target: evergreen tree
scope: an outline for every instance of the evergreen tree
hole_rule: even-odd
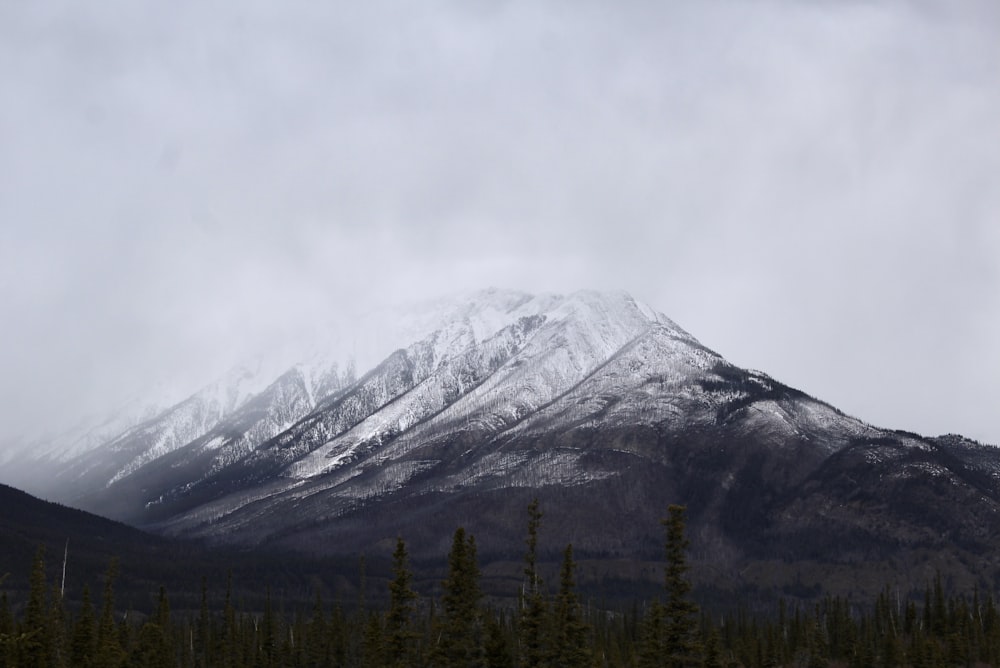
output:
[[[117,574],[117,560],[113,558],[106,574],[102,605],[102,611],[97,630],[97,635],[93,666],[97,668],[117,668],[122,665],[125,655],[119,635],[119,631],[114,621],[114,580]]]
[[[683,668],[700,665],[700,645],[698,641],[697,614],[698,608],[690,598],[691,585],[685,576],[688,569],[686,551],[690,544],[685,535],[685,506],[671,505],[668,508],[668,518],[661,523],[666,527],[666,557],[665,580],[667,599],[664,611],[665,625],[664,651],[667,660],[666,664],[672,668]]]
[[[658,601],[653,601],[642,621],[638,662],[639,668],[658,668],[665,665],[666,652],[664,644],[665,634],[665,617],[663,605]]]
[[[18,665],[27,668],[48,668],[51,661],[52,650],[50,632],[46,607],[46,594],[47,588],[43,547],[39,547],[34,560],[30,581],[29,598],[25,609],[22,628],[21,656]]]
[[[552,647],[552,664],[564,668],[583,668],[591,664],[589,629],[581,617],[579,601],[575,592],[574,572],[576,567],[573,557],[572,544],[565,548],[560,573],[560,586],[554,610],[554,627]]]
[[[8,668],[16,665],[16,657],[14,653],[14,640],[16,633],[16,626],[14,618],[11,612],[6,591],[0,594],[0,668]],[[7,577],[6,575],[0,578],[0,584]]]
[[[402,538],[397,538],[397,544],[393,556],[394,563],[393,568],[394,579],[390,583],[390,605],[386,614],[385,629],[386,642],[385,657],[387,666],[406,666],[413,665],[413,647],[416,636],[411,627],[411,619],[414,609],[414,602],[417,596],[411,587],[412,575],[409,569],[405,544]]]
[[[495,614],[485,614],[486,635],[485,650],[487,668],[513,668],[514,664],[507,635],[508,631],[503,611],[496,611]]]
[[[809,637],[808,648],[809,659],[808,664],[808,668],[822,668],[828,665],[827,650],[827,644],[818,604],[815,609]]]
[[[211,638],[210,640],[211,622],[208,601],[208,591],[207,578],[203,576],[201,582],[201,601],[197,626],[197,633],[193,644],[194,664],[197,668],[206,668],[210,662]]]
[[[318,668],[331,664],[329,649],[329,637],[322,599],[320,592],[317,588],[315,601],[311,618],[305,631],[305,641],[307,645],[306,658],[306,665],[312,668]]]
[[[130,658],[130,665],[138,667],[161,668],[169,668],[175,664],[169,603],[167,597],[165,587],[160,586],[156,612],[141,628]]]
[[[442,611],[436,634],[439,639],[434,652],[435,666],[473,667],[485,665],[485,653],[481,613],[479,603],[482,595],[479,586],[479,570],[477,562],[475,541],[472,536],[466,537],[464,528],[458,528],[455,533],[448,559],[448,576],[442,583],[443,590],[441,604]]]
[[[347,621],[339,603],[335,608],[330,621],[327,641],[330,649],[329,652],[332,658],[333,665],[340,666],[344,665],[347,661],[349,643]]]
[[[278,621],[273,610],[271,597],[270,586],[267,586],[265,592],[265,606],[260,625],[258,647],[259,665],[265,668],[270,668],[279,665],[278,660],[279,649],[278,645],[279,637]]]
[[[717,629],[712,627],[705,638],[705,652],[703,664],[703,668],[723,668],[720,650],[720,637]]]
[[[362,668],[384,668],[385,664],[384,659],[384,649],[383,634],[381,624],[381,616],[373,612],[368,615],[368,620],[363,632],[361,664]]]
[[[940,572],[937,571],[933,587],[933,601],[931,615],[931,622],[930,631],[939,639],[944,638],[948,631],[948,618],[946,608],[942,582]]]
[[[237,668],[241,663],[238,658],[240,643],[237,636],[239,630],[236,618],[235,610],[232,603],[232,575],[231,570],[227,575],[227,584],[223,610],[223,618],[221,624],[221,631],[217,643],[217,653],[220,658],[219,665],[223,668]]]
[[[544,635],[547,614],[547,610],[542,591],[542,582],[537,569],[537,552],[538,534],[542,516],[537,498],[529,504],[528,511],[529,519],[528,524],[527,551],[525,556],[524,583],[518,628],[520,644],[519,651],[519,665],[525,668],[534,668],[545,665],[547,652]]]
[[[70,664],[76,668],[88,668],[93,664],[92,659],[94,655],[96,646],[94,613],[90,595],[89,586],[85,585],[82,594],[82,603],[79,615],[74,623],[69,653],[70,659]]]

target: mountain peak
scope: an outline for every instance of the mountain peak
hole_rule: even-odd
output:
[[[266,543],[311,550],[367,550],[405,532],[418,553],[431,554],[455,524],[484,532],[483,553],[511,543],[511,517],[534,495],[554,501],[558,538],[594,555],[648,556],[660,548],[648,530],[668,503],[689,503],[699,549],[722,555],[735,574],[774,557],[766,538],[790,553],[818,560],[813,543],[834,552],[864,536],[885,553],[918,547],[950,520],[970,545],[982,539],[974,524],[940,510],[932,527],[913,507],[929,502],[945,508],[954,493],[981,518],[1000,517],[1000,468],[995,453],[958,438],[929,439],[868,426],[768,376],[731,365],[663,315],[624,292],[584,290],[562,295],[491,288],[459,294],[412,306],[375,310],[356,320],[347,320],[296,362],[283,365],[262,360],[196,392],[168,410],[72,457],[37,462],[57,499],[164,532],[242,543]],[[817,524],[827,518],[836,523],[839,538],[830,541]],[[899,528],[887,539],[877,533],[889,525]],[[871,498],[875,515],[860,513]]]

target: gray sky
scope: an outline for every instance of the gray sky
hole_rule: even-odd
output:
[[[564,292],[586,287],[628,289],[735,363],[760,369],[874,424],[934,434],[953,432],[1000,444],[1000,6],[993,0],[599,2],[253,2],[226,0],[63,2],[0,2],[0,438],[107,404],[156,379],[196,377],[307,323],[378,301],[401,301],[491,285]]]

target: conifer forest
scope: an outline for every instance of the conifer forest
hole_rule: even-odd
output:
[[[325,600],[318,589],[311,605],[289,604],[261,581],[261,597],[248,605],[234,595],[232,578],[220,584],[203,578],[199,604],[172,609],[170,591],[149,592],[156,602],[147,612],[129,611],[115,601],[117,562],[110,563],[100,593],[83,589],[80,601],[63,597],[65,581],[46,577],[46,554],[40,548],[32,566],[27,594],[9,596],[0,580],[0,668],[127,667],[173,668],[438,667],[525,668],[588,667],[772,667],[776,666],[911,667],[1000,666],[1000,613],[990,592],[946,592],[939,576],[921,591],[901,593],[887,589],[869,602],[829,596],[811,604],[780,601],[767,610],[736,604],[727,610],[701,609],[687,577],[688,564],[684,506],[670,506],[664,521],[663,588],[659,597],[620,609],[584,599],[576,589],[573,547],[566,545],[556,581],[546,582],[539,570],[537,549],[543,516],[537,500],[529,505],[521,583],[505,602],[483,595],[475,536],[456,528],[447,559],[446,576],[432,595],[417,595],[404,539],[397,538],[387,591],[366,591],[363,559],[360,563],[357,600]]]

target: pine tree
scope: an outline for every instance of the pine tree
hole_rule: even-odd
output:
[[[342,666],[347,662],[349,640],[348,633],[348,623],[343,612],[342,608],[339,603],[335,607],[330,621],[327,641],[330,648],[329,652],[331,656],[333,665]]]
[[[278,665],[277,657],[279,652],[278,643],[279,633],[277,620],[273,610],[271,597],[270,586],[265,588],[265,606],[260,625],[258,651],[261,666],[268,668]]]
[[[97,630],[96,646],[93,665],[97,668],[117,668],[122,665],[125,655],[119,636],[119,631],[114,621],[114,580],[117,574],[117,560],[113,558],[106,574],[102,605],[102,611]]]
[[[944,638],[948,630],[948,622],[942,582],[940,572],[937,571],[933,587],[933,602],[931,616],[931,625],[930,630],[939,640]]]
[[[808,646],[809,657],[808,668],[821,668],[828,665],[827,654],[827,643],[823,628],[819,606],[817,605],[815,609],[810,631]]]
[[[34,560],[30,581],[29,597],[24,614],[22,632],[21,657],[18,665],[28,668],[48,668],[52,652],[50,632],[46,610],[46,596],[47,588],[43,547],[39,547]]]
[[[442,611],[436,634],[439,639],[434,652],[435,665],[472,667],[485,665],[485,655],[482,620],[479,603],[482,596],[479,586],[479,570],[476,557],[476,547],[474,537],[466,537],[464,528],[458,528],[455,533],[448,561],[448,576],[442,583],[443,590],[441,604]]]
[[[241,664],[237,657],[240,645],[238,635],[239,631],[234,608],[232,602],[232,575],[231,570],[227,575],[227,583],[223,611],[223,616],[221,630],[217,642],[217,654],[221,668],[235,668]]]
[[[417,596],[411,587],[412,575],[408,566],[406,547],[402,538],[397,538],[397,544],[393,556],[394,563],[393,568],[394,578],[390,583],[390,606],[386,614],[385,629],[386,640],[385,657],[388,666],[406,666],[413,665],[413,646],[416,636],[411,627],[411,619],[414,609],[414,602]]]
[[[489,668],[513,668],[514,664],[509,645],[508,636],[508,630],[503,611],[497,611],[493,614],[488,614],[484,616],[486,628],[486,640],[485,645],[486,663]]]
[[[700,665],[700,645],[698,641],[697,614],[698,608],[689,597],[692,587],[685,574],[689,569],[685,553],[690,544],[685,535],[685,507],[671,504],[668,508],[668,518],[661,523],[667,528],[665,580],[667,599],[664,611],[665,621],[664,650],[668,665],[672,668],[683,668]]]
[[[519,665],[525,668],[534,668],[545,665],[547,650],[545,643],[544,633],[547,615],[547,610],[542,591],[542,582],[537,569],[537,552],[538,534],[542,516],[537,498],[529,504],[528,510],[529,520],[528,524],[527,551],[525,557],[525,582],[518,626],[520,644],[519,651]]]
[[[720,637],[717,629],[713,628],[707,634],[705,638],[705,654],[703,664],[703,668],[723,668],[720,652]]]
[[[591,664],[589,629],[581,617],[579,601],[575,592],[574,572],[576,567],[573,557],[572,544],[565,547],[560,573],[560,586],[554,610],[554,625],[552,655],[552,663],[557,666],[568,668],[583,668]]]
[[[323,603],[320,591],[317,589],[312,615],[305,631],[305,641],[307,645],[306,656],[306,665],[313,668],[329,665],[331,661],[329,650],[329,638]]]
[[[131,663],[137,666],[147,666],[151,668],[169,668],[175,664],[169,603],[167,597],[165,587],[160,586],[156,614],[141,628],[137,645],[140,650],[140,659]]]
[[[194,642],[194,665],[200,668],[205,668],[210,664],[211,636],[211,620],[208,603],[208,591],[207,578],[203,576],[201,582],[201,601],[197,625],[197,631]]]
[[[70,646],[70,664],[76,668],[89,668],[92,664],[96,646],[95,639],[95,623],[93,606],[91,602],[89,586],[85,585],[82,594],[82,603],[80,612],[74,624]]]
[[[362,647],[362,659],[361,664],[362,668],[383,668],[385,664],[384,659],[384,648],[383,635],[381,623],[381,616],[373,612],[368,615],[368,620],[363,632]]]
[[[6,592],[0,593],[0,668],[6,668],[16,666],[16,657],[14,654],[14,638],[16,631],[16,626],[14,618],[11,612]],[[8,576],[0,577],[0,584]]]
[[[653,601],[642,621],[640,634],[639,659],[638,664],[640,668],[658,668],[664,665],[666,654],[664,643],[665,635],[665,615],[663,605],[658,601]]]

